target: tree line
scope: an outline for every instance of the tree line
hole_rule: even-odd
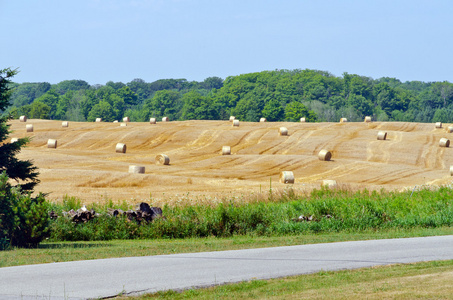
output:
[[[107,121],[119,120],[127,116],[133,121],[148,121],[150,117],[160,118],[165,116],[173,120],[227,120],[231,114],[242,121],[258,121],[263,116],[269,121],[297,121],[304,116],[309,122],[318,121],[337,122],[342,116],[351,121],[362,121],[365,116],[372,116],[374,120],[383,121],[438,122],[453,122],[453,84],[446,81],[442,82],[401,81],[395,78],[384,77],[379,79],[345,73],[340,76],[335,76],[326,71],[295,69],[257,72],[228,77],[224,80],[218,77],[210,77],[201,82],[178,79],[163,79],[148,83],[141,79],[135,79],[128,83],[110,81],[103,85],[90,85],[84,80],[66,80],[57,84],[41,83],[11,83],[12,93],[7,113],[11,113],[15,117],[26,115],[30,118],[51,119],[77,121],[94,121],[97,117]]]

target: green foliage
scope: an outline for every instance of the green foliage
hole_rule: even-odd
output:
[[[69,91],[74,91],[85,90],[90,88],[90,86],[86,81],[80,80],[65,80],[51,87],[60,95],[63,95]]]
[[[40,243],[49,233],[49,218],[48,214],[49,206],[42,194],[40,194],[36,197],[31,197],[30,193],[23,193],[20,187],[12,187],[8,182],[8,177],[4,171],[0,176],[0,247],[6,248],[7,246],[30,247],[34,247]]]
[[[337,121],[342,116],[351,121],[362,121],[364,116],[371,115],[375,120],[426,122],[432,122],[434,117],[445,122],[453,122],[453,114],[449,113],[453,108],[453,84],[448,82],[435,82],[427,83],[416,81],[402,82],[394,78],[385,77],[375,80],[369,77],[345,73],[339,78],[325,71],[294,69],[257,72],[228,77],[224,80],[218,77],[208,77],[203,82],[189,81],[182,79],[160,79],[150,83],[138,78],[126,84],[110,81],[103,85],[90,86],[85,81],[79,80],[64,81],[52,86],[47,83],[37,83],[9,84],[15,89],[10,101],[15,106],[9,110],[16,116],[23,114],[29,116],[34,102],[40,102],[50,107],[49,118],[54,118],[78,121],[87,120],[92,109],[96,109],[98,114],[101,107],[106,114],[114,119],[120,119],[128,111],[127,115],[136,121],[147,121],[151,117],[159,117],[167,116],[172,120],[199,119],[227,119],[231,115],[235,115],[239,120],[258,121],[260,117],[266,117],[269,121],[298,120],[300,114],[292,103],[302,103],[308,111],[304,116],[312,121]],[[109,111],[105,104],[97,105],[103,101],[109,103],[113,111]],[[39,116],[43,117],[47,114],[39,112]]]
[[[1,173],[0,178],[0,249],[3,249],[10,245],[15,246],[36,246],[45,236],[47,232],[48,220],[48,209],[44,198],[41,194],[33,199],[30,195],[31,191],[38,182],[36,169],[30,161],[24,161],[17,159],[16,155],[24,145],[28,142],[27,138],[19,139],[19,142],[9,143],[3,143],[8,137],[9,133],[8,116],[0,117],[0,169]],[[0,71],[0,110],[3,111],[9,105],[9,101],[11,94],[11,83],[10,79],[18,72],[16,70],[4,69]],[[17,186],[13,187],[9,182],[10,178],[22,183],[21,186]],[[45,104],[37,102],[36,106]],[[28,191],[23,193],[22,189]]]
[[[40,103],[45,105],[50,108],[50,112],[48,112],[48,117],[52,118],[55,116],[58,100],[59,102],[59,94],[53,89],[51,89],[43,95],[38,98],[33,102],[31,111],[32,110],[33,112],[33,105],[36,103]],[[37,115],[42,114],[43,114],[43,109],[45,109],[45,106],[40,105],[42,106],[37,107]]]
[[[179,115],[178,114],[182,106],[182,104],[179,93],[175,91],[165,90],[157,91],[153,97],[145,101],[143,110],[147,120],[151,117],[155,117],[159,118],[167,116],[172,120],[178,119]]]
[[[449,121],[453,112],[453,110],[451,109],[441,108],[436,110],[433,117],[432,122],[445,122],[445,123],[449,122]]]
[[[48,210],[49,206],[44,197],[44,195],[40,194],[36,197],[31,197],[30,193],[24,194],[19,187],[13,189],[13,195],[16,199],[16,206],[14,207],[14,211],[16,218],[16,227],[11,238],[11,242],[13,246],[26,247],[34,247],[40,243],[44,238],[48,236],[49,230],[49,219]]]
[[[292,122],[296,122],[300,120],[300,118],[304,117],[308,117],[308,111],[307,109],[302,103],[298,102],[292,102],[285,106],[285,119]]]
[[[282,119],[284,115],[284,110],[279,101],[275,99],[272,99],[268,102],[267,102],[262,111],[262,115],[269,121],[277,121],[282,120]]]
[[[216,89],[220,89],[223,85],[223,81],[221,78],[217,77],[207,77],[200,85],[200,87],[209,90]]]
[[[47,92],[51,87],[50,83],[45,82],[41,83],[25,83],[19,84],[14,87],[14,91],[11,96],[11,104],[16,107],[20,107],[24,105],[30,104],[37,98],[38,98]]]
[[[181,118],[184,120],[214,120],[218,118],[216,107],[210,98],[202,96],[196,91],[191,91],[183,95],[182,99],[181,99],[183,103],[182,114]]]
[[[114,121],[116,116],[116,113],[113,107],[106,101],[100,101],[100,102],[93,106],[93,108],[91,109],[87,118],[87,121],[92,122],[96,120],[96,118],[101,118],[105,121],[110,122]]]
[[[57,241],[94,240],[148,238],[181,238],[214,236],[219,237],[228,237],[236,235],[278,235],[306,234],[328,232],[358,232],[362,231],[397,228],[429,227],[433,228],[453,225],[453,206],[451,201],[453,189],[444,187],[434,191],[425,189],[415,192],[368,192],[367,190],[355,192],[323,189],[313,191],[309,197],[300,197],[289,191],[273,202],[226,202],[214,205],[164,206],[162,211],[165,218],[157,219],[150,223],[141,225],[128,221],[126,217],[115,218],[104,215],[91,222],[75,225],[67,218],[60,218],[52,222],[51,240]],[[299,220],[300,215],[311,217],[311,221]],[[97,211],[101,213],[107,208],[97,207]],[[79,205],[74,202],[71,207],[66,203],[66,209]]]
[[[6,171],[8,177],[22,183],[22,189],[27,190],[32,190],[35,185],[40,181],[36,178],[38,177],[37,168],[32,165],[31,161],[25,160],[19,160],[16,156],[19,152],[22,146],[24,146],[28,141],[28,139],[21,139],[15,143],[2,143],[8,138],[10,125],[6,124],[9,118],[5,116],[0,117],[0,172]],[[12,93],[10,85],[11,81],[10,80],[17,72],[16,70],[4,69],[0,71],[0,110],[3,111],[9,104],[9,99]]]
[[[127,106],[132,106],[137,104],[138,97],[137,94],[132,91],[129,87],[125,86],[116,91],[116,93],[124,102]]]
[[[57,111],[55,115],[57,119],[65,120],[82,121],[86,121],[82,111],[82,103],[85,102],[87,98],[83,90],[76,91],[72,91],[72,90],[67,92],[59,98],[57,105]]]
[[[27,114],[29,118],[36,119],[49,119],[50,117],[50,113],[51,109],[48,105],[38,101],[34,101],[30,106],[30,112]]]

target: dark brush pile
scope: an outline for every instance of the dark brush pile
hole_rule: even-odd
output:
[[[136,206],[136,210],[129,210],[125,212],[120,209],[115,209],[109,208],[107,213],[112,217],[116,217],[125,215],[130,221],[135,221],[139,224],[144,221],[146,222],[150,222],[157,218],[162,217],[162,209],[158,207],[150,207],[149,204],[143,202]],[[66,212],[63,212],[63,216],[70,218],[75,224],[81,223],[85,223],[91,220],[100,215],[93,210],[95,209],[88,210],[85,205],[76,211],[72,209]],[[56,219],[60,216],[54,211],[50,211],[49,215],[51,219]]]

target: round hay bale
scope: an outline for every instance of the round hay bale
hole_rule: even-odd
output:
[[[282,136],[287,136],[288,134],[288,129],[285,127],[280,127],[279,130],[279,135]]]
[[[126,148],[127,148],[125,144],[121,143],[117,143],[116,146],[116,153],[126,153]]]
[[[301,117],[303,118],[300,118],[300,122],[306,122],[306,118],[305,117]]]
[[[127,125],[127,123],[122,123],[121,122],[120,127],[126,127]]]
[[[102,118],[97,118],[96,117],[95,122],[102,122]]]
[[[367,122],[365,123],[370,122],[372,121],[372,120],[371,116],[366,116],[364,120],[364,122]]]
[[[27,124],[26,127],[26,132],[33,132],[34,131],[33,124]]]
[[[334,180],[323,180],[322,185],[324,187],[331,188],[335,188],[337,186],[337,182]]]
[[[129,173],[144,174],[145,172],[145,167],[143,166],[130,165],[129,168]]]
[[[280,174],[280,182],[286,184],[294,184],[295,179],[292,171],[282,171]]]
[[[348,122],[347,118],[341,118],[340,121],[340,123],[343,123]]]
[[[118,120],[114,120],[113,123],[118,123]]]
[[[445,138],[441,138],[439,142],[439,146],[442,147],[449,147],[450,143],[450,140]]]
[[[55,148],[53,149],[57,148],[57,140],[55,139],[48,139],[47,146],[49,148]]]
[[[435,128],[442,128],[442,122],[436,122],[435,124]]]
[[[163,117],[162,120],[162,122],[168,122],[169,120],[169,118],[167,117]]]
[[[239,127],[239,120],[235,119],[234,118],[232,126],[235,127]]]
[[[451,166],[450,167],[450,176],[453,176],[453,165]]]
[[[156,164],[167,165],[169,165],[170,161],[169,157],[167,155],[163,154],[160,154],[155,157]]]
[[[387,134],[387,132],[383,131],[379,131],[377,136],[377,140],[386,140]]]
[[[448,133],[452,133],[453,131],[453,126],[448,126],[446,130]]]
[[[69,126],[69,122],[67,121],[63,121],[62,123],[62,127],[68,127]]]
[[[231,122],[235,120],[235,117],[234,116],[230,116],[229,121]]]
[[[267,122],[266,118],[260,118],[260,122]]]
[[[124,117],[123,120],[123,122],[130,122],[130,121],[129,117]]]
[[[320,151],[318,155],[319,160],[324,161],[330,161],[332,156],[331,152],[327,150],[324,149]]]
[[[229,146],[223,146],[222,149],[222,155],[230,155],[231,153],[231,147]]]
[[[20,122],[27,122],[27,117],[23,115],[24,116],[20,116],[20,119],[19,117]]]
[[[19,139],[17,138],[11,138],[11,139],[10,143],[14,143],[19,141]]]
[[[149,120],[150,124],[156,124],[156,118],[150,118],[150,122]]]

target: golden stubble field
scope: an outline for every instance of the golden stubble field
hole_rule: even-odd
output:
[[[128,123],[126,127],[121,127],[119,123],[101,123],[69,122],[69,127],[61,127],[62,121],[36,120],[32,119],[24,123],[14,120],[10,122],[13,132],[10,137],[31,137],[32,141],[19,155],[19,159],[31,159],[39,169],[41,182],[35,190],[48,193],[48,199],[59,201],[65,194],[81,198],[84,203],[99,202],[107,199],[137,202],[142,201],[171,202],[192,199],[219,199],[268,193],[270,187],[282,190],[289,185],[279,183],[280,171],[294,171],[295,183],[291,187],[298,192],[319,188],[323,179],[332,179],[350,189],[397,190],[423,185],[437,185],[450,184],[452,178],[448,170],[453,163],[453,148],[439,148],[439,140],[443,137],[449,138],[453,134],[446,132],[445,128],[437,129],[434,124],[394,122],[350,123],[292,123],[288,122],[262,123],[241,122],[239,127],[233,127],[229,121],[187,121],[148,123]],[[317,154],[322,149],[330,150],[333,155],[332,160],[327,162],[318,160]],[[162,153],[170,156],[170,165],[155,165],[155,156]],[[129,165],[140,165],[146,168],[146,174],[128,173]],[[125,154],[115,152],[116,143],[124,143],[128,146]],[[377,141],[377,133],[380,129],[387,132],[387,141]],[[57,139],[59,146],[55,149],[47,148],[47,139]],[[279,136],[278,129],[283,126],[289,129],[289,136]],[[231,146],[232,155],[221,155],[222,146]],[[26,132],[25,124],[34,124],[34,132]]]

